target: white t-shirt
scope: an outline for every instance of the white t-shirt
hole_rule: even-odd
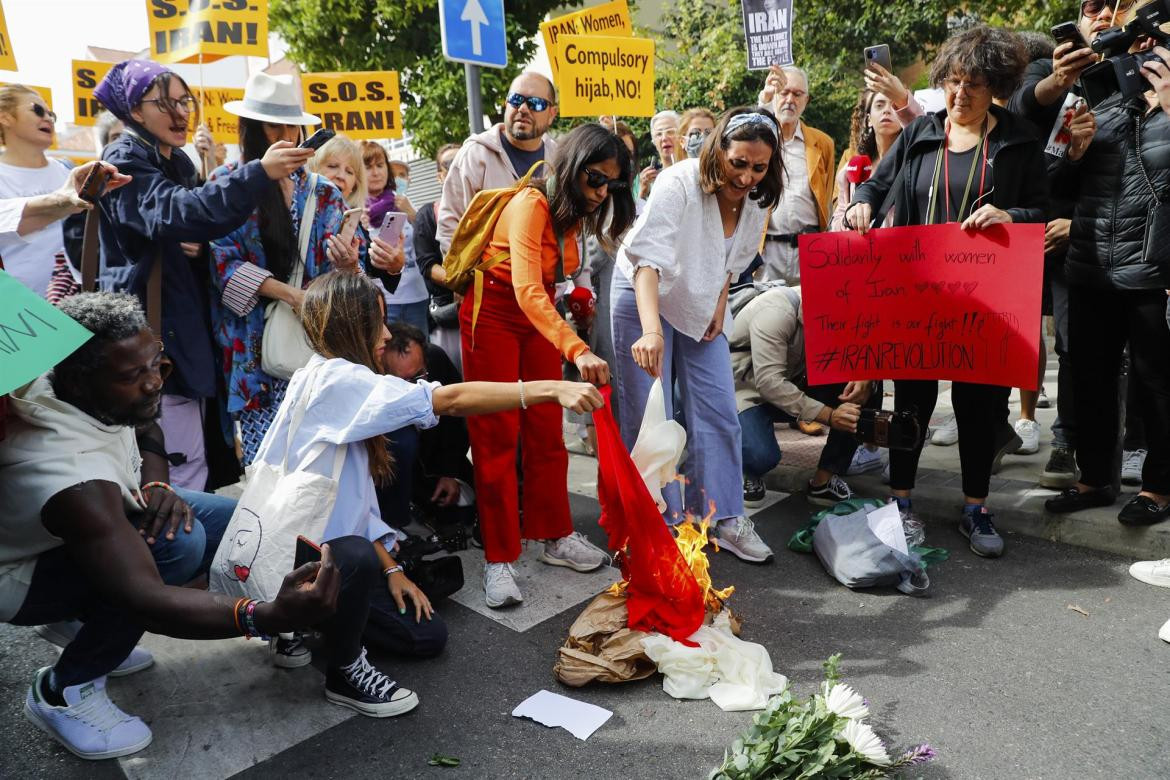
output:
[[[42,297],[46,296],[53,268],[55,254],[64,251],[62,224],[59,220],[38,231],[19,237],[12,233],[0,234],[0,255],[3,259],[6,271]],[[40,168],[26,168],[0,163],[0,198],[16,198],[47,194],[58,190],[68,179],[69,169],[56,159],[49,159],[46,165]]]

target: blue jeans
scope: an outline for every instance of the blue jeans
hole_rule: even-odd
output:
[[[77,685],[104,676],[121,664],[140,639],[144,631],[135,618],[107,600],[78,567],[65,546],[60,546],[39,556],[28,593],[19,611],[9,622],[16,625],[36,625],[80,618],[84,623],[78,634],[63,651],[54,668],[58,683],[63,687]],[[219,496],[181,489],[175,491],[192,507],[196,518],[192,532],[179,531],[174,540],[159,539],[150,549],[165,583],[178,586],[187,583],[207,567],[234,510],[236,501]]]
[[[428,319],[429,301],[425,300],[419,302],[404,304],[387,304],[386,309],[386,322],[402,321],[419,329],[426,336],[429,332],[429,323]]]
[[[765,403],[741,412],[739,416],[742,432],[744,478],[760,478],[781,462],[781,452],[773,427],[777,422],[792,422],[795,418],[776,407]],[[850,434],[830,429],[818,462],[818,467],[835,475],[842,475],[846,473],[858,445],[856,438]],[[809,387],[805,390],[808,396],[831,407],[840,404],[839,397],[845,387],[844,383]],[[862,408],[881,408],[882,390],[880,384]]]
[[[685,509],[693,514],[706,516],[711,501],[715,506],[715,520],[743,516],[741,433],[737,414],[728,342],[723,334],[709,342],[697,341],[677,331],[663,318],[661,324],[665,342],[662,375],[669,386],[671,376],[676,377],[688,439],[687,444],[688,455],[682,470],[688,479]],[[621,432],[626,448],[632,448],[636,440],[650,388],[654,380],[633,361],[630,347],[642,335],[633,288],[622,272],[613,273],[611,296],[611,317],[615,357],[615,369]],[[683,500],[679,484],[675,482],[663,489],[669,523],[683,520]],[[664,394],[666,418],[674,417],[674,394],[667,385]]]

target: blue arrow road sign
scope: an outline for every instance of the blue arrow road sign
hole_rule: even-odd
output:
[[[507,50],[503,0],[440,0],[441,37],[444,57],[453,61],[484,66],[501,68],[507,66]]]

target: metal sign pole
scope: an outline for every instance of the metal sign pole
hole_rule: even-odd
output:
[[[481,85],[481,75],[479,65],[465,64],[465,79],[468,102],[468,113],[470,130],[471,134],[477,134],[484,131]]]

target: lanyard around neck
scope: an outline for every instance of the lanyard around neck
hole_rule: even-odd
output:
[[[950,122],[947,120],[944,132],[944,141],[939,150],[935,162],[935,173],[927,208],[927,224],[936,224],[935,213],[938,202],[938,192],[940,185],[940,173],[943,179],[942,186],[944,195],[945,211],[942,221],[946,221],[950,216],[949,135]],[[981,167],[979,193],[975,203],[982,199],[984,192],[988,153],[987,134],[988,118],[985,117],[981,130],[980,140],[975,148],[964,191],[956,216],[956,221],[963,221],[963,212],[967,209],[976,166]]]

